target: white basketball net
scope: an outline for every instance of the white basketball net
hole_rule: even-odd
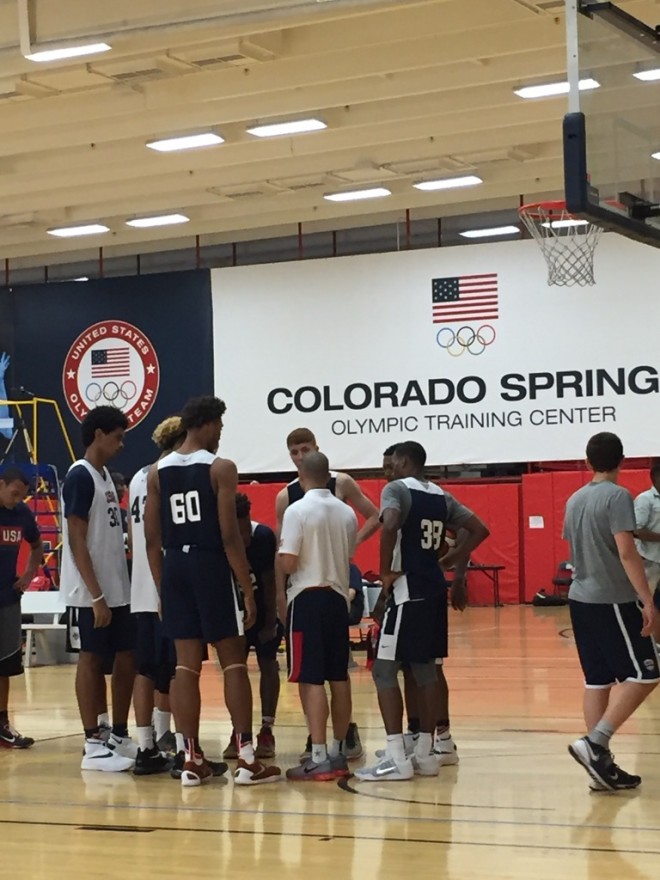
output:
[[[585,286],[595,284],[594,271],[594,253],[603,230],[589,221],[577,220],[562,207],[543,205],[534,205],[521,208],[519,212],[521,219],[530,233],[540,246],[548,268],[547,285],[566,286],[574,285]]]

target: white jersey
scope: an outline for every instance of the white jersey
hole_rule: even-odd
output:
[[[129,488],[129,511],[131,530],[132,564],[131,581],[131,612],[159,612],[159,595],[148,564],[144,527],[144,513],[146,501],[149,466],[145,466],[132,477]]]
[[[92,598],[74,561],[69,542],[67,516],[77,516],[87,521],[88,526],[86,542],[96,577],[109,608],[128,605],[130,601],[130,586],[125,551],[121,517],[115,487],[106,467],[101,473],[83,458],[73,464],[66,475],[63,486],[63,534],[60,588],[67,606],[80,607],[93,607]]]

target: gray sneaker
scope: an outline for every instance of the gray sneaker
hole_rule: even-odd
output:
[[[363,754],[363,749],[360,738],[357,723],[350,723],[348,729],[345,742],[344,754],[348,760],[358,760]]]
[[[337,778],[350,776],[351,774],[345,755],[341,754],[334,756],[329,756],[329,760]]]
[[[320,763],[315,763],[310,759],[303,763],[286,771],[286,777],[291,781],[333,781],[341,775],[346,775],[338,769],[337,765],[332,762],[338,759],[327,759]]]
[[[176,738],[172,731],[166,731],[156,744],[159,751],[167,756],[173,757],[177,753]]]
[[[382,759],[378,764],[372,767],[362,768],[357,769],[354,774],[359,780],[373,782],[405,781],[413,778],[414,774],[414,769],[410,758],[406,758],[404,762],[399,765],[391,758],[388,756]]]

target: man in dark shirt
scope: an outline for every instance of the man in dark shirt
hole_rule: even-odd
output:
[[[9,722],[8,710],[9,678],[23,673],[21,653],[21,596],[36,574],[43,557],[43,547],[38,527],[32,513],[24,502],[28,487],[28,481],[18,468],[9,467],[0,476],[0,747],[15,749],[26,749],[34,744],[34,739],[20,735]],[[26,569],[21,576],[17,576],[17,565],[20,546],[23,539],[30,544],[31,548]]]

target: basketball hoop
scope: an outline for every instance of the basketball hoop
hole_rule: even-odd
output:
[[[548,267],[547,285],[568,286],[577,284],[581,286],[594,285],[594,253],[603,229],[591,222],[574,217],[566,208],[565,201],[549,201],[522,206],[519,210],[521,220],[540,247]]]

